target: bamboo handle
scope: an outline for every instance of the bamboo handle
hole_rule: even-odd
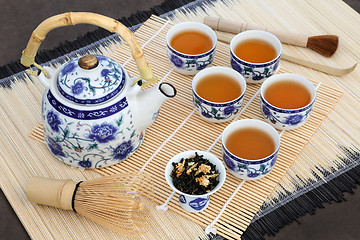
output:
[[[34,203],[46,205],[55,207],[60,208],[66,210],[73,210],[72,205],[72,200],[76,185],[76,183],[71,180],[58,180],[39,177],[32,177],[29,182],[26,191],[26,195],[29,201]]]
[[[240,23],[229,21],[215,17],[207,16],[204,19],[204,23],[210,27],[215,30],[227,32],[237,34],[243,31],[250,30],[263,30],[271,33],[275,35],[281,42],[302,47],[306,47],[308,40],[308,36],[303,34],[286,32],[264,27],[251,24]]]
[[[33,65],[37,67],[44,72],[45,76],[48,76],[47,72],[38,64],[35,61],[36,54],[41,43],[45,38],[47,33],[54,29],[59,27],[79,24],[84,23],[95,25],[103,28],[111,32],[114,32],[118,34],[128,43],[133,56],[140,73],[140,77],[146,81],[154,80],[153,72],[144,57],[143,51],[131,31],[121,23],[111,18],[99,14],[84,12],[68,12],[51,17],[45,20],[41,23],[38,26],[33,32],[25,49],[22,53],[21,62],[24,66],[29,67]]]

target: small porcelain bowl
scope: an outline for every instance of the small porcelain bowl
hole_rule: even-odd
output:
[[[280,136],[275,128],[263,121],[254,119],[242,119],[231,123],[225,128],[222,134],[222,151],[223,159],[228,170],[231,173],[235,176],[244,180],[256,180],[265,177],[273,168],[275,164],[277,157],[280,145]],[[226,147],[226,142],[229,136],[235,131],[242,128],[249,128],[249,127],[258,129],[267,133],[273,140],[275,144],[275,151],[271,154],[261,159],[254,160],[250,160],[239,157],[230,152]]]
[[[192,150],[188,151],[182,152],[171,158],[171,159],[167,164],[165,168],[165,177],[167,182],[171,188],[175,191],[180,194],[179,199],[180,206],[185,210],[193,213],[200,212],[206,209],[209,204],[210,200],[210,196],[220,189],[223,184],[224,184],[226,176],[226,171],[224,166],[220,160],[214,155],[208,152],[197,150]],[[218,170],[219,174],[218,178],[219,182],[215,188],[211,191],[205,194],[199,195],[192,195],[184,193],[176,188],[173,183],[173,178],[172,180],[171,173],[174,168],[172,163],[176,163],[180,162],[184,158],[188,158],[195,155],[195,153],[202,156],[216,166],[217,171]]]
[[[231,40],[230,45],[231,65],[233,69],[234,69],[243,75],[247,83],[262,83],[266,79],[276,73],[279,67],[280,58],[282,51],[282,46],[280,40],[274,35],[268,32],[260,30],[248,30],[238,34]],[[261,63],[252,63],[239,58],[234,54],[236,46],[242,42],[249,40],[250,39],[254,39],[261,40],[265,41],[273,46],[276,52],[276,57],[272,60],[267,62]]]
[[[213,60],[215,52],[215,48],[217,43],[217,37],[215,33],[211,28],[204,24],[197,22],[184,22],[177,24],[170,28],[166,35],[167,53],[169,60],[175,71],[179,72],[186,75],[194,75],[201,70],[205,68],[211,64]],[[213,45],[209,51],[199,54],[193,55],[180,52],[171,47],[170,43],[173,37],[180,33],[186,31],[197,31],[205,34],[210,37]],[[191,42],[187,43],[191,45]]]
[[[228,121],[234,118],[240,109],[242,105],[246,89],[246,82],[242,75],[236,71],[232,69],[227,67],[216,66],[214,67],[210,67],[203,70],[195,75],[192,81],[192,90],[193,100],[194,106],[200,117],[204,120],[210,122],[216,123],[220,123]],[[215,102],[209,101],[199,96],[196,91],[196,87],[200,80],[205,77],[213,74],[223,74],[229,76],[235,80],[241,88],[241,94],[235,99],[231,101],[227,102]]]
[[[286,73],[275,75],[266,80],[262,85],[260,91],[260,105],[263,116],[267,122],[279,130],[292,130],[301,127],[307,120],[311,114],[316,97],[316,89],[310,81],[303,77],[299,75]],[[305,106],[301,108],[293,109],[284,109],[274,106],[268,102],[264,99],[264,94],[266,90],[270,85],[283,80],[296,82],[302,84],[309,91],[311,99],[310,103]]]

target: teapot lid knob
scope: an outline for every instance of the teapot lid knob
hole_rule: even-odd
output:
[[[79,59],[78,64],[81,68],[88,70],[90,70],[96,68],[98,66],[99,62],[96,56],[92,55],[85,55]]]

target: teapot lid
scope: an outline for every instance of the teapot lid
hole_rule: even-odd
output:
[[[97,104],[105,102],[121,92],[125,85],[126,77],[125,72],[119,64],[111,59],[104,56],[96,55],[86,55],[86,56],[75,58],[65,64],[58,74],[57,83],[57,87],[61,95],[73,102],[79,104]]]

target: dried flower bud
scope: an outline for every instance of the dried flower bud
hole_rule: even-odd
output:
[[[189,174],[193,171],[191,170],[196,170],[196,167],[198,163],[193,164],[195,163],[193,163],[191,167],[186,171],[187,175],[191,175]]]
[[[196,182],[197,182],[201,185],[205,187],[206,187],[208,186],[210,182],[208,178],[204,175],[202,177],[196,178]]]
[[[196,173],[195,172],[195,176],[202,172],[202,173],[206,174],[210,171],[211,167],[205,164],[201,164],[198,169]]]
[[[176,167],[176,176],[178,177],[183,173],[184,169],[184,163],[181,163],[179,162]]]

